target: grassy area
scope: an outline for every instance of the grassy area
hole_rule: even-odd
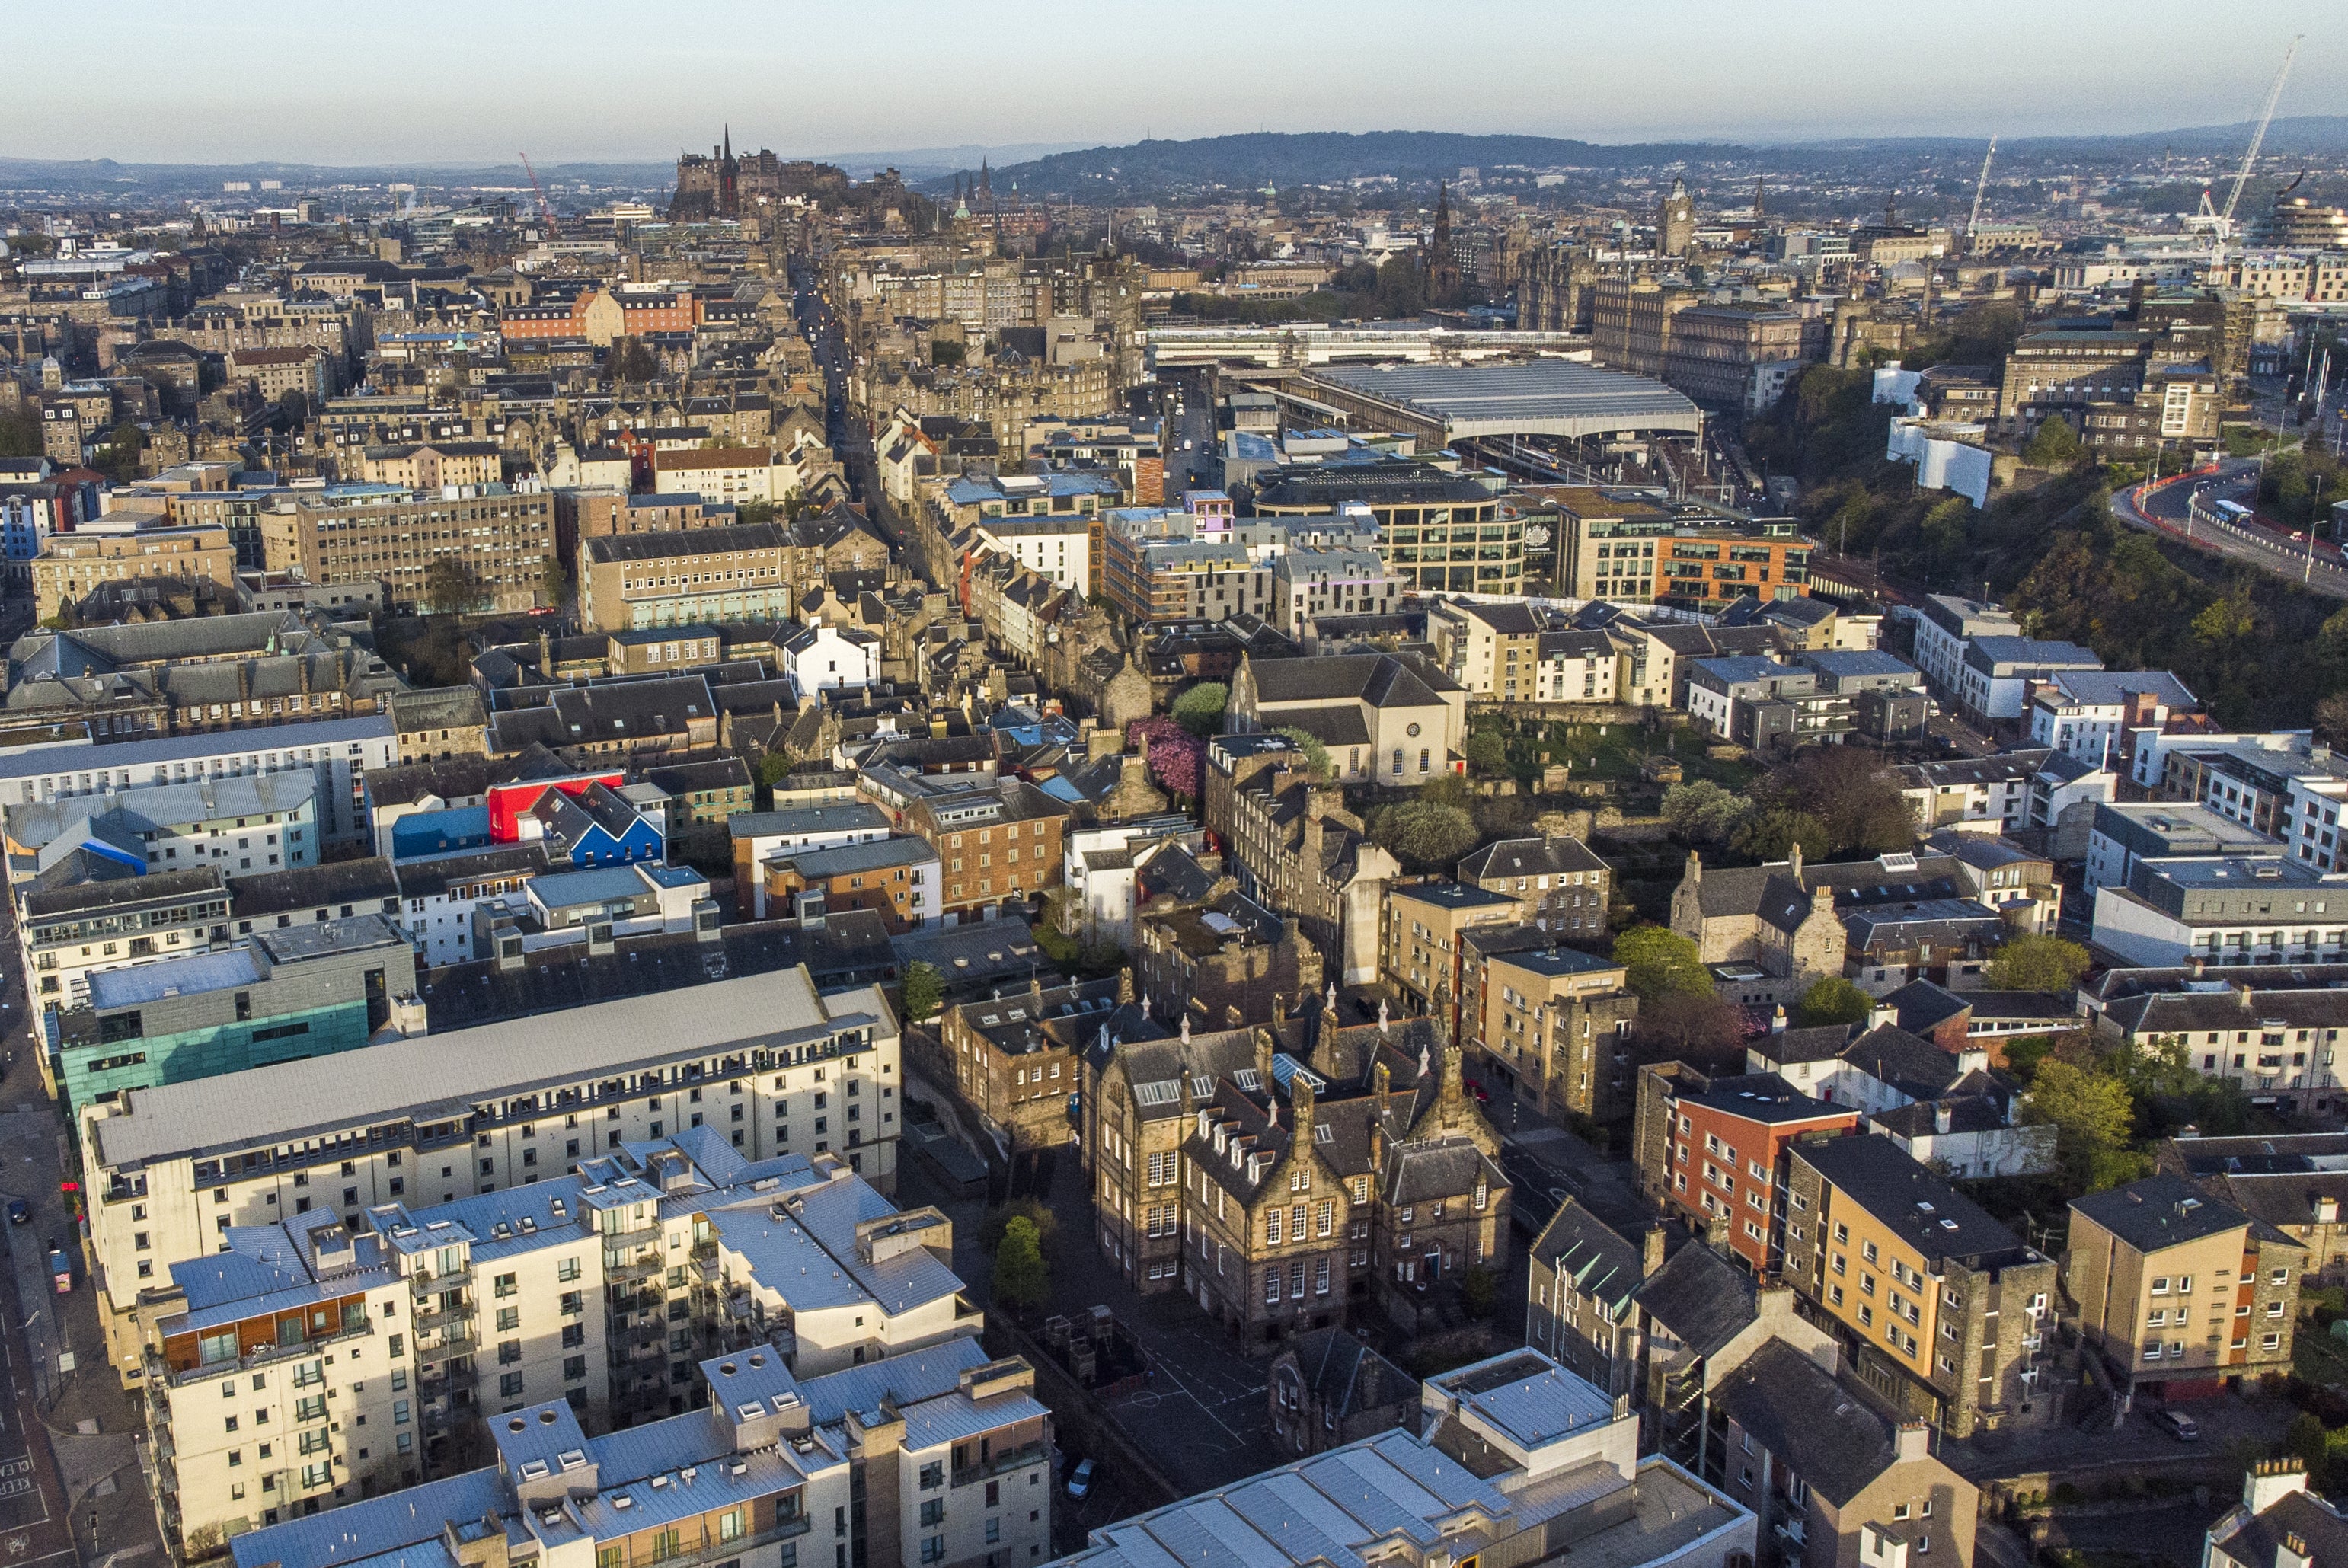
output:
[[[2348,1386],[2348,1342],[2335,1338],[2322,1326],[2311,1323],[2302,1323],[2294,1336],[2293,1372],[2306,1382],[2319,1386],[2336,1384]]]
[[[1507,742],[1509,771],[1520,783],[1536,783],[1548,765],[1568,763],[1573,779],[1635,785],[1643,780],[1642,765],[1652,756],[1663,756],[1680,763],[1686,779],[1708,779],[1739,792],[1750,787],[1757,770],[1747,763],[1713,761],[1704,756],[1704,740],[1693,730],[1673,725],[1653,730],[1635,723],[1591,724],[1522,723],[1495,715],[1477,717],[1472,730],[1498,730]]]

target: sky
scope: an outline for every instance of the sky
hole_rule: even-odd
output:
[[[68,5],[25,3],[0,10],[9,56],[50,66],[15,72],[0,102],[0,157],[108,158],[129,162],[469,162],[668,160],[733,128],[735,144],[805,156],[958,146],[1097,145],[1251,131],[1412,129],[1540,134],[1607,141],[1693,138],[1791,141],[1859,135],[2004,136],[2141,131],[2251,119],[2292,35],[2305,34],[2279,114],[2348,114],[2348,5],[2333,0],[1970,0],[1960,6],[1754,0],[1444,0],[1439,5],[1381,0],[844,0],[824,5],[703,0],[687,7],[590,0],[421,0],[397,6],[271,0],[86,0]]]

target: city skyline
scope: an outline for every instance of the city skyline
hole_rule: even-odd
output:
[[[604,3],[485,14],[427,4],[396,30],[271,4],[196,22],[144,0],[109,6],[118,34],[151,43],[109,60],[108,115],[94,125],[85,87],[67,73],[42,72],[14,95],[0,157],[170,163],[496,163],[522,149],[541,162],[664,160],[725,119],[743,144],[800,156],[1107,146],[1253,131],[1418,129],[1524,133],[1604,142],[1695,139],[1776,144],[1850,137],[2124,134],[2235,123],[2251,117],[2291,37],[2305,34],[2280,116],[2326,113],[2325,85],[2348,71],[2348,29],[2333,11],[2282,0],[2231,6],[2221,29],[2179,0],[2070,7],[2065,33],[2096,41],[2096,70],[2045,36],[2036,9],[2000,3],[1964,16],[1869,12],[1811,3],[1762,12],[1702,0],[1668,7],[1669,26],[1622,27],[1613,7],[1470,5],[1453,36],[1556,38],[1556,48],[1402,47],[1423,14],[1391,3],[1289,5],[1269,25],[1261,11],[1210,0],[1169,30],[1163,12],[1114,5],[1068,31],[1029,1],[963,10],[906,3],[784,15],[737,3],[704,7],[691,30],[646,36],[642,15]],[[87,15],[49,11],[14,25],[27,58],[57,57],[86,45]],[[1050,87],[1080,78],[1106,57],[1130,62],[1113,107]],[[215,85],[259,70],[269,85],[261,104]],[[1964,70],[1945,65],[1961,33]]]

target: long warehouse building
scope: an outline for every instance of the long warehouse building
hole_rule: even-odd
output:
[[[1334,366],[1314,369],[1297,378],[1301,391],[1348,415],[1361,428],[1412,433],[1426,450],[1475,437],[1550,436],[1573,439],[1594,436],[1627,436],[1662,432],[1701,433],[1704,414],[1692,400],[1660,381],[1562,360],[1547,359],[1528,363],[1470,366],[1426,365]]]

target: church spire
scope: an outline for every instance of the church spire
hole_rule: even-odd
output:
[[[730,143],[730,121],[724,126],[724,157],[726,161],[732,161],[732,158]]]

